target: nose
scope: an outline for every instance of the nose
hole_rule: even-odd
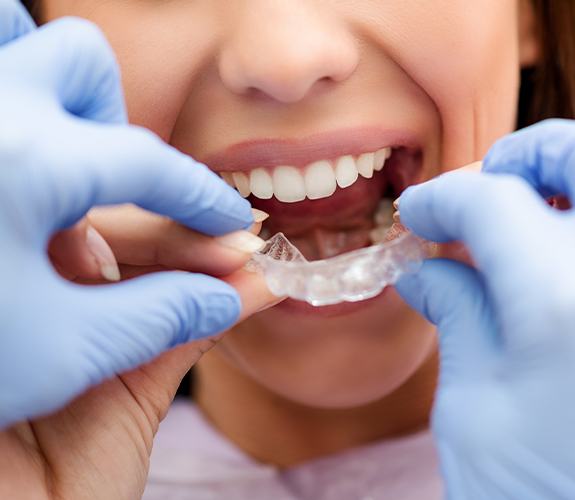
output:
[[[352,74],[358,63],[359,55],[355,40],[338,19],[320,10],[318,6],[306,0],[250,0],[245,3],[246,7],[234,12],[231,34],[222,45],[219,61],[219,73],[223,84],[234,93],[241,94],[260,93],[284,103],[292,103],[302,100],[319,82],[332,83],[344,81]]]

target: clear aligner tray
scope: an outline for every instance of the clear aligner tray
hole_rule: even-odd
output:
[[[385,238],[391,240],[330,258],[316,261],[307,261],[298,249],[287,239],[283,233],[279,233],[270,238],[262,250],[254,254],[248,266],[249,270],[262,272],[271,291],[278,296],[285,296],[307,302],[315,307],[346,302],[356,302],[371,298],[379,294],[387,285],[394,284],[402,274],[417,271],[424,259],[431,255],[432,249],[430,244],[394,224]]]

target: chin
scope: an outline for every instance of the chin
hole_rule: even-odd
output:
[[[426,360],[436,347],[434,327],[410,310],[393,289],[389,288],[388,292],[366,302],[359,308],[344,314],[329,316],[307,311],[297,314],[284,307],[265,311],[239,325],[232,334],[225,337],[217,347],[234,366],[271,392],[295,403],[317,408],[344,409],[366,405],[386,397],[408,380]]]

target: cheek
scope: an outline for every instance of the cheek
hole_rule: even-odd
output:
[[[150,128],[168,142],[181,111],[185,104],[203,61],[211,51],[214,44],[214,36],[210,34],[208,23],[199,23],[193,12],[184,14],[179,11],[183,8],[179,3],[178,10],[163,9],[163,20],[158,20],[156,15],[142,17],[137,26],[131,25],[128,30],[110,32],[110,39],[117,53],[122,70],[122,77],[125,90],[130,122]],[[198,25],[191,28],[190,22]],[[166,30],[164,26],[170,26],[170,30]]]
[[[385,46],[390,55],[430,97],[436,105],[442,124],[442,170],[452,169],[482,158],[495,140],[514,129],[520,72],[518,49],[517,5],[516,1],[485,0],[479,3],[461,0],[413,1],[407,2],[391,2],[384,15],[376,21],[380,32],[372,31],[372,37],[379,37],[379,44]]]
[[[189,94],[194,81],[204,62],[213,52],[216,42],[217,28],[214,24],[214,16],[190,2],[138,2],[131,0],[113,3],[95,3],[91,0],[80,0],[73,2],[66,0],[47,0],[45,13],[46,21],[69,15],[82,17],[95,23],[102,29],[115,52],[120,66],[130,122],[151,129],[167,141]]]
[[[337,318],[295,318],[278,309],[269,310],[239,325],[214,348],[218,355],[273,393],[300,404],[318,408],[350,408],[368,404],[390,394],[414,374],[435,347],[434,328],[414,313],[409,313],[397,295],[376,300],[369,309]],[[385,313],[381,312],[385,301]]]
[[[515,18],[512,12],[501,12],[507,9],[499,6],[493,9],[496,15],[474,15],[472,24],[461,22],[452,37],[434,49],[434,53],[445,54],[436,65],[430,67],[426,89],[437,105],[443,125],[442,157],[442,169],[447,170],[481,159],[496,139],[514,130],[519,80],[519,70]],[[418,68],[423,68],[423,61],[419,61]],[[509,7],[513,2],[501,2]],[[490,10],[482,3],[481,7]]]

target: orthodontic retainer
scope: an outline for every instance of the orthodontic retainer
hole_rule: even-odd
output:
[[[343,302],[358,302],[377,296],[386,286],[396,283],[401,275],[418,271],[424,259],[433,255],[433,245],[409,232],[399,224],[394,224],[388,231],[385,238],[387,241],[330,258],[316,261],[307,261],[301,253],[282,233],[278,233],[266,241],[265,247],[254,254],[247,266],[248,270],[262,273],[271,292],[275,295],[288,297],[307,302],[314,306],[332,305]]]

